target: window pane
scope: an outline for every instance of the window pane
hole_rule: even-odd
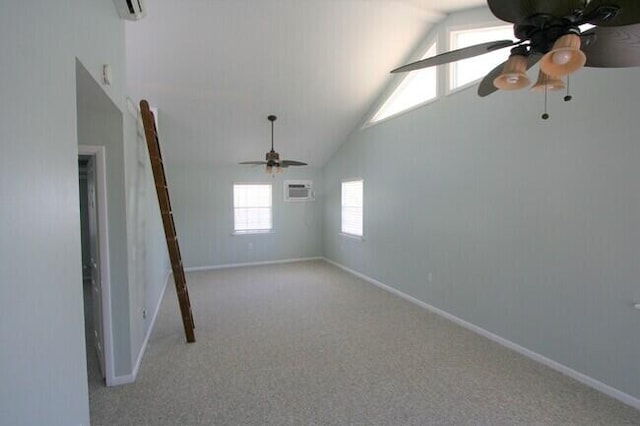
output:
[[[249,185],[245,184],[234,185],[234,207],[247,207],[252,206],[271,207],[271,185],[259,185],[253,184]]]
[[[264,231],[272,229],[272,187],[268,184],[237,184],[233,186],[234,194],[234,231]]]
[[[404,79],[382,106],[370,121],[375,122],[399,113],[436,97],[437,93],[437,71],[436,67],[431,67],[425,69],[409,72]],[[434,42],[421,59],[437,55],[437,50],[436,45]]]
[[[510,49],[507,48],[459,61],[450,64],[450,73],[449,90],[454,89],[465,85],[483,77],[495,67],[506,60],[510,53]],[[511,25],[473,29],[472,30],[454,31],[450,32],[451,50],[458,49],[490,41],[507,40],[513,40],[513,29]]]
[[[356,181],[347,181],[342,183],[342,193],[341,232],[354,235],[361,236],[363,235],[363,180],[358,180]]]

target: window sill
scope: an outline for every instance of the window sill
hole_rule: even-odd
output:
[[[352,239],[361,241],[365,241],[365,238],[362,236],[340,232],[338,234],[341,236]]]
[[[233,236],[254,235],[274,234],[275,232],[272,230],[250,230],[246,231],[234,231],[230,234]]]
[[[445,95],[447,97],[466,90],[472,87],[474,87],[478,86],[481,82],[483,78],[484,77],[481,77],[477,79],[467,83],[463,85],[457,86],[453,88],[447,88]]]

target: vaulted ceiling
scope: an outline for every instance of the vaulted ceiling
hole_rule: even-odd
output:
[[[321,168],[334,152],[363,121],[381,92],[390,81],[389,71],[405,62],[435,23],[452,11],[486,4],[483,0],[285,0],[154,0],[147,2],[148,15],[143,20],[126,24],[127,93],[134,101],[144,98],[159,109],[160,137],[167,163],[226,165],[235,164],[241,161],[262,159],[270,144],[269,113],[279,116],[275,126],[275,147],[283,158],[304,161]]]

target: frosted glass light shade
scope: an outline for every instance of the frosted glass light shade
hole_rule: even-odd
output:
[[[498,89],[505,90],[517,90],[528,86],[531,82],[526,73],[528,61],[527,57],[519,55],[511,55],[507,61],[501,74],[495,78],[493,83]]]
[[[545,54],[540,61],[540,67],[544,73],[550,76],[561,77],[572,73],[583,67],[586,62],[586,55],[580,50],[581,42],[579,35],[571,33],[564,35],[557,39],[551,51]]]
[[[563,80],[559,78],[554,76],[550,76],[546,74],[541,70],[539,72],[537,81],[531,90],[538,92],[544,91],[546,85],[546,89],[550,91],[555,91],[565,89],[566,85]]]

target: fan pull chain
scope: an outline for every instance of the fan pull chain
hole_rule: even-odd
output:
[[[541,117],[543,120],[547,120],[551,116],[547,113],[548,97],[548,91],[547,78],[545,74],[544,79],[544,112]]]
[[[563,100],[566,102],[568,102],[572,100],[572,97],[569,92],[570,90],[570,79],[568,74],[567,76],[567,80],[566,85],[567,93]]]

